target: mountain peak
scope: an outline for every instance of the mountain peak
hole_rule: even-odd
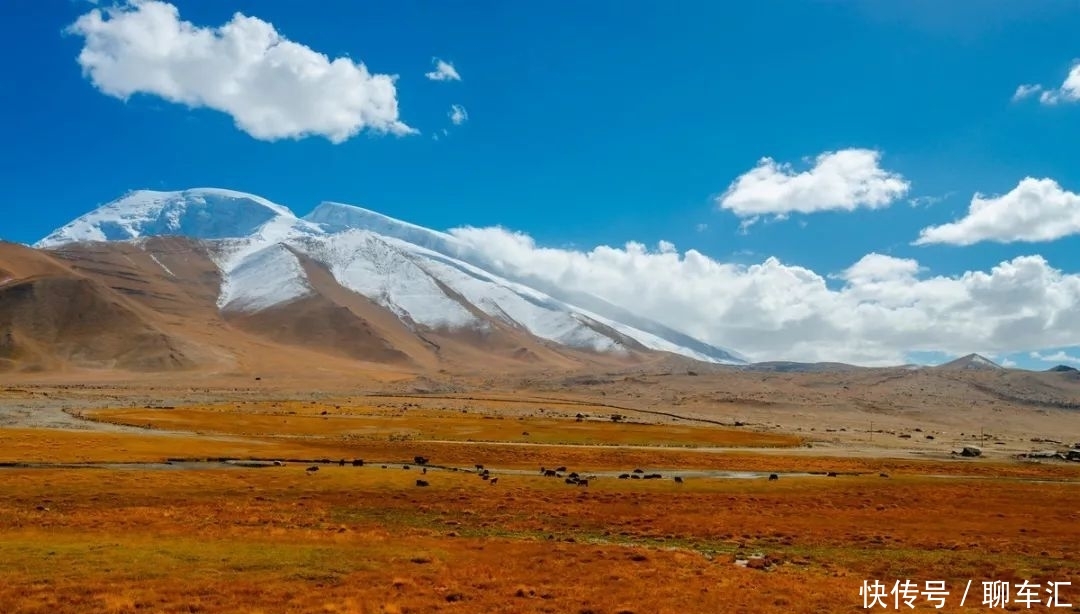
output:
[[[244,237],[255,233],[272,221],[278,220],[289,226],[300,221],[288,208],[252,194],[219,188],[197,188],[179,191],[134,190],[78,218],[58,229],[37,243],[34,247],[49,248],[76,242],[109,241],[121,241],[150,236],[179,235],[199,239],[214,239]]]
[[[1000,370],[1004,368],[996,363],[976,353],[972,353],[941,365],[935,368],[947,370]]]

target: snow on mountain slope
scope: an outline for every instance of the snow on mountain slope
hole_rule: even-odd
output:
[[[200,239],[214,239],[244,237],[266,232],[281,233],[285,228],[302,227],[312,228],[300,220],[287,208],[257,196],[235,191],[211,188],[200,188],[182,191],[164,192],[146,190],[134,191],[83,216],[58,229],[37,243],[34,247],[47,248],[73,242],[130,240],[146,236],[177,235]]]
[[[297,247],[315,260],[324,264],[341,285],[367,297],[416,324],[427,327],[455,329],[467,327],[483,328],[483,323],[463,305],[446,294],[435,279],[399,250],[389,245],[377,234],[360,230],[349,230],[324,237],[310,237],[297,243]]]
[[[219,308],[225,310],[255,311],[305,296],[311,292],[302,266],[287,246],[303,238],[318,234],[322,231],[298,219],[285,209],[286,214],[278,215],[262,224],[247,237],[220,239],[212,242],[210,256],[221,272],[222,286],[218,301]]]
[[[179,192],[133,192],[62,227],[38,243],[38,247],[56,247],[70,242],[134,240],[154,235],[180,235],[203,240],[222,276],[218,308],[230,312],[255,312],[310,295],[313,291],[298,253],[324,266],[339,284],[376,302],[415,328],[457,330],[490,330],[496,321],[561,346],[615,354],[644,348],[669,352],[704,361],[735,364],[745,362],[735,353],[703,342],[591,296],[570,295],[555,287],[516,277],[498,263],[489,262],[476,248],[455,236],[403,222],[372,211],[338,203],[323,203],[302,220],[287,208],[250,194],[216,189],[195,189]]]
[[[533,288],[494,276],[466,263],[448,258],[429,256],[423,268],[434,273],[448,285],[490,316],[495,317],[524,329],[536,336],[564,345],[602,352],[624,352],[627,348],[624,340],[598,329],[607,328],[631,341],[650,349],[671,352],[706,362],[717,362],[715,357],[678,345],[645,331],[562,302]]]
[[[535,336],[567,346],[603,352],[612,351],[620,352],[625,349],[618,341],[593,329],[583,318],[584,314],[577,313],[572,308],[538,292],[496,277],[465,263],[445,257],[436,257],[436,254],[401,241],[386,240],[403,251],[411,251],[417,265],[490,317],[526,331]]]
[[[231,264],[231,269],[224,275],[217,306],[223,311],[239,311],[254,312],[311,295],[312,290],[297,256],[287,247],[280,243],[273,243],[260,249],[249,252]]]
[[[628,340],[650,349],[671,352],[707,362],[723,362],[710,355],[680,346],[655,335],[567,304],[532,288],[494,275],[478,267],[408,241],[360,230],[347,230],[325,237],[312,237],[301,244],[314,259],[330,264],[331,271],[340,283],[426,326],[453,328],[479,325],[480,321],[470,314],[456,311],[460,304],[441,289],[440,283],[489,317],[561,345],[600,352],[626,352]],[[456,321],[447,320],[446,313],[458,313],[463,317]]]
[[[667,351],[674,351],[669,348],[680,348],[678,353],[708,362],[716,362],[730,364],[748,364],[750,360],[736,351],[707,343],[653,320],[637,315],[626,309],[593,295],[582,292],[569,291],[549,281],[531,277],[517,276],[507,271],[507,276],[567,303],[595,314],[613,325],[629,327],[648,335],[654,342],[642,342],[650,348]],[[499,268],[499,263],[490,263],[491,268]]]
[[[324,202],[302,219],[320,225],[324,231],[332,233],[352,228],[369,230],[468,264],[479,270],[497,274],[504,282],[509,281],[560,304],[566,309],[589,314],[588,319],[604,324],[651,349],[672,352],[704,361],[734,364],[747,363],[747,359],[733,351],[708,344],[657,322],[636,315],[621,307],[613,305],[595,296],[569,292],[541,280],[520,277],[500,263],[491,261],[468,243],[450,234],[432,230],[356,206],[333,202]],[[552,340],[556,338],[537,333],[534,329],[533,334]]]
[[[401,240],[442,254],[460,258],[467,245],[451,235],[399,220],[356,206],[333,202],[323,202],[302,219],[319,226],[327,233],[334,233],[352,229],[360,229]]]

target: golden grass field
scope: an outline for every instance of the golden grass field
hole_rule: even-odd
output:
[[[172,409],[116,408],[82,412],[94,422],[140,427],[124,431],[0,428],[0,463],[44,463],[0,468],[0,613],[276,612],[536,612],[540,613],[863,612],[859,589],[864,580],[944,580],[951,592],[944,612],[981,612],[982,580],[1073,582],[1061,595],[1077,607],[1042,611],[1080,612],[1080,464],[819,454],[796,435],[685,422],[613,423],[597,408],[579,423],[577,405],[538,415],[538,409],[499,412],[498,403],[447,400],[401,409],[401,399],[383,403],[268,401],[195,405]],[[92,464],[223,458],[366,460],[364,467],[288,462],[279,467],[243,468],[204,462],[122,469]],[[602,473],[585,488],[539,474],[538,468],[560,466],[583,474]],[[699,475],[704,470],[779,472],[780,479],[723,479]],[[622,480],[609,475],[639,467],[665,474],[659,480]],[[438,467],[423,474],[411,459],[422,454]],[[485,463],[499,483],[484,482],[472,470]],[[958,602],[968,579],[975,583],[963,609]],[[50,467],[48,463],[83,463],[82,468]],[[840,475],[786,475],[830,471]]]
[[[494,487],[471,474],[428,471],[429,488],[415,488],[416,470],[327,466],[311,476],[300,466],[246,470],[7,470],[0,474],[1,573],[0,612],[139,611],[281,612],[508,611],[522,612],[851,611],[861,604],[857,589],[864,578],[939,579],[954,583],[985,579],[1080,581],[1075,543],[1080,543],[1080,516],[1075,507],[1077,485],[911,478],[793,478],[771,483],[761,480],[634,481],[600,480],[583,489],[538,476],[504,475]],[[778,562],[767,571],[735,567],[734,558],[760,551]]]
[[[789,435],[683,424],[654,424],[590,419],[581,421],[540,417],[467,413],[451,410],[414,409],[389,411],[378,407],[350,407],[343,409],[333,406],[296,402],[265,405],[234,404],[223,406],[169,409],[108,409],[85,412],[88,418],[121,425],[212,434],[259,436],[291,435],[296,436],[340,437],[355,441],[382,440],[509,442],[549,444],[593,444],[704,447],[790,447],[800,444],[801,438]]]

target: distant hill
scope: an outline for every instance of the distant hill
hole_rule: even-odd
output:
[[[833,362],[806,363],[786,361],[767,361],[754,363],[740,367],[744,370],[762,372],[795,373],[842,372],[863,369],[863,367],[842,363]]]
[[[1049,372],[1070,373],[1074,373],[1080,371],[1076,368],[1066,365],[1060,364],[1046,370]]]
[[[934,368],[942,370],[977,370],[981,371],[992,370],[1003,370],[1004,368],[996,363],[978,354],[973,353],[935,367]]]

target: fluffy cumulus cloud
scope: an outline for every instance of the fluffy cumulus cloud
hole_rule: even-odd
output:
[[[461,125],[468,120],[468,114],[466,110],[461,104],[453,104],[448,112],[448,116],[453,125]]]
[[[919,245],[938,243],[958,245],[969,245],[985,241],[1005,243],[1022,241],[1029,242],[1052,241],[1069,235],[1080,234],[1080,195],[1066,190],[1052,179],[1036,179],[1028,177],[1019,182],[1017,186],[1006,194],[988,197],[980,194],[973,196],[967,215],[955,222],[924,228],[915,243]]]
[[[1014,93],[1013,100],[1018,101],[1037,95],[1039,100],[1042,104],[1051,105],[1062,103],[1071,103],[1080,101],[1080,60],[1074,63],[1061,86],[1056,88],[1047,88],[1040,84],[1028,84],[1020,85]]]
[[[877,281],[890,281],[905,278],[911,278],[919,272],[920,268],[917,261],[910,259],[902,259],[876,253],[872,253],[865,256],[845,271],[840,278],[853,283],[871,283]]]
[[[416,132],[400,120],[394,75],[371,74],[365,65],[343,57],[332,60],[306,46],[284,38],[270,23],[238,13],[221,27],[202,27],[182,20],[175,5],[156,0],[132,0],[112,8],[92,10],[78,18],[68,31],[85,39],[78,61],[88,79],[103,93],[124,100],[136,94],[152,95],[194,108],[205,107],[229,114],[241,130],[262,141],[319,135],[339,144],[363,130],[400,135]]]
[[[427,79],[435,81],[461,81],[460,75],[452,64],[438,58],[433,58],[432,60],[434,67],[432,71],[425,73]]]
[[[861,207],[873,209],[886,207],[905,195],[910,187],[909,182],[898,173],[887,171],[880,166],[881,153],[875,150],[861,149],[847,149],[838,151],[821,153],[814,161],[810,169],[799,172],[789,164],[782,164],[768,157],[761,159],[756,167],[737,178],[717,200],[719,207],[731,211],[740,217],[753,221],[762,216],[784,217],[791,213],[809,213],[831,210],[851,211]]]
[[[633,306],[634,312],[716,345],[729,347],[756,360],[784,359],[809,361],[840,360],[869,365],[902,364],[911,351],[940,352],[959,355],[974,351],[993,355],[1080,343],[1080,318],[1073,317],[1080,298],[1080,275],[1065,274],[1038,256],[1026,256],[1003,262],[988,271],[973,271],[954,276],[928,276],[916,261],[870,253],[837,276],[832,288],[825,276],[807,268],[785,264],[772,257],[748,266],[717,261],[695,250],[681,252],[666,241],[652,250],[639,243],[581,251],[540,247],[528,236],[498,228],[459,228],[450,232],[466,243],[468,255],[508,277],[591,294],[616,305]]]

